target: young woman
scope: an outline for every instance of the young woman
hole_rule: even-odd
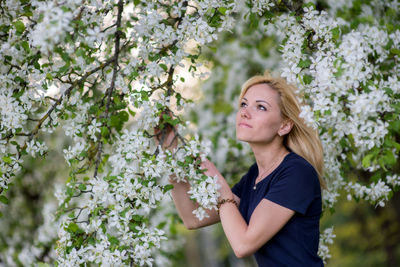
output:
[[[238,183],[231,189],[213,163],[206,161],[202,163],[207,175],[218,175],[220,186],[219,213],[213,209],[208,212],[209,217],[200,221],[191,213],[196,207],[187,193],[190,184],[171,180],[174,186],[172,193],[173,199],[179,214],[188,229],[193,229],[220,222],[234,252],[240,258],[254,254],[259,266],[323,266],[323,261],[317,256],[319,237],[319,221],[321,213],[321,188],[324,184],[322,179],[323,165],[323,151],[317,132],[306,125],[299,116],[300,109],[294,93],[294,88],[281,78],[275,78],[267,73],[250,78],[243,86],[239,101],[239,108],[236,118],[236,133],[237,139],[248,143],[253,151],[256,161]]]

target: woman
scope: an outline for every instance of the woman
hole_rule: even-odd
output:
[[[319,220],[321,213],[321,188],[324,184],[321,176],[323,171],[323,151],[317,132],[306,125],[299,116],[300,109],[294,93],[294,88],[280,78],[275,78],[266,73],[250,78],[243,86],[239,101],[239,108],[236,118],[236,131],[237,139],[249,143],[256,161],[238,183],[231,189],[213,163],[206,161],[202,163],[202,167],[207,169],[206,174],[211,176],[218,175],[220,186],[219,213],[213,209],[208,211],[209,217],[199,221],[191,212],[198,207],[188,198],[189,184],[172,180],[174,187],[172,195],[179,214],[188,229],[193,229],[220,222],[234,252],[240,258],[254,254],[259,266],[324,266],[317,254],[319,238]]]

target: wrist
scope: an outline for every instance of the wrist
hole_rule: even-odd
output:
[[[218,213],[219,213],[221,206],[228,204],[235,204],[233,205],[237,206],[237,204],[233,197],[231,198],[224,198],[219,200],[217,204],[217,209]]]
[[[229,190],[229,192],[220,192],[220,195],[218,199],[218,202],[224,199],[234,199],[234,197],[233,193]]]

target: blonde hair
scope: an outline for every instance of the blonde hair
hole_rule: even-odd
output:
[[[321,188],[326,188],[326,185],[323,179],[323,172],[324,166],[322,145],[319,136],[318,131],[307,125],[302,118],[299,117],[301,109],[295,93],[296,89],[295,87],[287,83],[285,79],[270,76],[269,72],[265,72],[264,75],[258,75],[254,76],[245,82],[242,87],[239,102],[243,97],[244,95],[251,86],[258,84],[268,84],[272,89],[277,91],[280,97],[279,105],[283,119],[288,119],[293,122],[293,126],[290,132],[284,136],[283,144],[292,151],[305,159],[314,167],[318,174]]]

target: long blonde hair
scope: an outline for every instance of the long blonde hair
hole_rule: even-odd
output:
[[[285,79],[271,76],[268,71],[263,74],[265,75],[257,75],[252,77],[243,84],[239,100],[240,101],[251,86],[258,84],[266,84],[278,92],[280,99],[279,103],[280,109],[283,119],[288,119],[293,122],[293,126],[290,132],[284,136],[283,144],[288,148],[308,161],[315,169],[317,171],[321,187],[326,189],[326,185],[323,179],[323,171],[324,167],[323,154],[323,148],[319,136],[318,131],[307,125],[302,118],[299,117],[301,110],[295,93],[296,89],[293,85],[288,84]]]

